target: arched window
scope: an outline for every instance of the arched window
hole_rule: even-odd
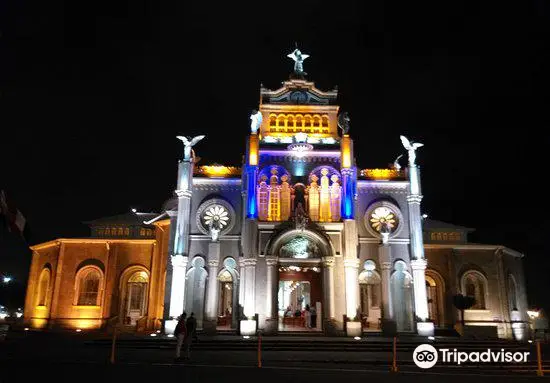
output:
[[[512,311],[517,311],[518,309],[517,294],[517,286],[514,278],[513,275],[509,274],[508,279],[508,288],[509,310]]]
[[[49,289],[50,283],[50,269],[44,268],[41,273],[39,279],[38,287],[37,302],[37,306],[47,306],[47,300],[49,295],[50,287]]]
[[[320,116],[318,115],[314,115],[313,120],[313,127],[319,127],[320,125]]]
[[[146,230],[143,228],[141,228],[140,231],[140,236],[145,236],[146,234]]]
[[[76,304],[80,306],[100,306],[100,294],[102,287],[102,271],[97,267],[93,266],[89,266],[82,269],[77,273],[76,284],[76,292],[77,300]]]
[[[130,231],[128,227],[124,228],[124,234],[125,236],[129,236],[130,235]]]
[[[475,302],[471,309],[476,309],[481,310],[486,309],[485,296],[487,289],[487,283],[485,277],[479,271],[470,270],[465,273],[462,278],[462,287],[463,295],[470,296],[474,298]]]

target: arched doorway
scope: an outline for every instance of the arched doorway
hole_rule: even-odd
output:
[[[323,277],[322,258],[332,254],[330,242],[326,239],[322,233],[307,228],[307,222],[300,226],[297,219],[296,228],[287,230],[272,239],[266,249],[266,254],[275,254],[278,258],[278,278],[273,278],[272,306],[275,310],[274,314],[278,319],[278,331],[322,331],[324,314],[324,302],[330,301],[323,294]]]
[[[238,320],[238,301],[239,279],[239,275],[237,271],[237,263],[233,258],[229,257],[223,261],[224,267],[219,273],[217,279],[219,284],[218,289],[219,293],[218,300],[218,314],[217,327],[221,330],[225,329],[236,328]]]
[[[438,273],[433,270],[426,270],[425,276],[426,282],[426,288],[428,304],[428,310],[429,318],[434,321],[434,326],[439,327],[444,326],[445,320],[444,315],[445,309],[444,290],[445,288],[443,279]]]
[[[120,280],[120,289],[122,300],[121,299],[120,315],[122,323],[129,326],[135,326],[139,319],[147,315],[148,309],[148,299],[149,275],[147,270],[141,266],[131,266],[122,273]]]
[[[376,264],[371,260],[366,260],[363,266],[363,270],[359,275],[358,279],[360,288],[360,303],[363,331],[376,331],[380,329],[381,311],[381,278],[376,269]]]
[[[147,299],[148,283],[149,281],[147,273],[143,271],[137,271],[130,276],[127,283],[126,312],[126,316],[130,318],[130,324],[135,325],[138,319],[144,316],[147,311]]]

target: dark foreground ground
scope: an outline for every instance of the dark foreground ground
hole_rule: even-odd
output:
[[[256,339],[244,340],[240,337],[202,337],[199,343],[193,345],[191,361],[184,363],[174,363],[175,340],[161,337],[118,338],[114,365],[109,364],[111,353],[111,340],[107,337],[102,339],[93,334],[12,333],[8,338],[0,343],[0,382],[54,381],[59,382],[90,381],[101,382],[138,380],[145,381],[209,382],[289,382],[302,381],[344,383],[364,380],[385,382],[393,381],[444,382],[516,382],[545,379],[536,376],[536,351],[532,344],[506,343],[460,342],[437,339],[433,346],[448,347],[458,347],[463,350],[483,350],[487,348],[532,351],[527,364],[499,365],[440,365],[428,370],[419,369],[412,361],[412,352],[418,343],[424,343],[426,339],[400,339],[397,356],[398,373],[389,372],[392,358],[390,339],[375,338],[358,341],[341,338],[336,339],[297,337],[263,338],[261,356],[262,368],[258,367],[258,343]],[[550,357],[550,351],[544,346],[543,355]],[[550,361],[544,361],[544,367],[550,369]]]
[[[159,381],[182,382],[259,382],[263,383],[276,382],[298,382],[302,381],[342,383],[363,381],[376,382],[489,382],[523,382],[547,379],[533,376],[520,376],[500,374],[496,375],[475,374],[469,373],[465,375],[455,371],[443,372],[428,372],[416,371],[392,373],[385,371],[348,368],[298,367],[247,367],[227,365],[219,366],[129,364],[119,364],[112,366],[104,364],[77,363],[69,364],[44,363],[30,365],[23,363],[13,363],[7,366],[2,364],[0,382],[42,382],[46,381],[67,382],[83,381],[96,382],[119,382],[136,380],[154,382]]]

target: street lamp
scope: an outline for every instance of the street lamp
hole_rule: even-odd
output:
[[[10,283],[12,281],[12,277],[6,276],[4,276],[3,279],[3,283],[6,284]]]

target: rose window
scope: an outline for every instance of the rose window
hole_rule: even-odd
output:
[[[389,207],[382,206],[374,209],[370,215],[370,219],[369,219],[371,227],[376,231],[380,233],[385,226],[391,233],[395,230],[398,224],[398,219],[393,211]]]
[[[226,208],[220,205],[213,205],[205,210],[203,216],[203,220],[206,227],[214,227],[219,229],[223,229],[224,227],[228,225],[229,219],[229,213]]]

